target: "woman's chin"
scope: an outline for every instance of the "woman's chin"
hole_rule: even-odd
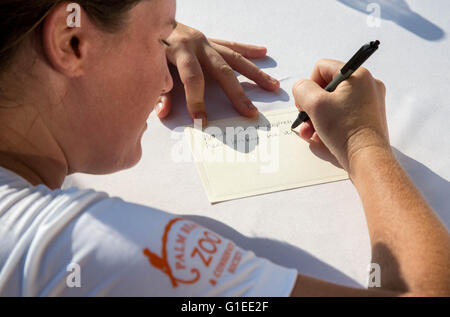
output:
[[[132,156],[131,157],[131,152],[130,154],[131,158],[130,156],[128,163],[124,169],[128,169],[133,167],[137,165],[140,161],[142,157],[143,152],[142,149],[141,141],[139,139],[139,141],[136,147],[137,147]]]
[[[134,148],[129,150],[125,153],[123,158],[116,161],[118,163],[110,173],[113,173],[132,168],[137,165],[140,161],[142,157],[142,150],[141,139],[139,139]]]

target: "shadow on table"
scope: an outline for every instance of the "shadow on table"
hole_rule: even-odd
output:
[[[404,154],[397,149],[393,148],[395,155],[402,166],[435,212],[446,226],[449,231],[450,229],[450,182],[435,173],[421,163]]]
[[[276,61],[276,60],[269,56],[264,57],[266,58],[259,59],[255,59],[251,60],[257,67],[261,69],[274,68],[278,66],[278,64]]]
[[[209,137],[209,144],[213,147],[218,147],[219,150],[222,146],[228,147],[235,152],[248,154],[255,151],[260,141],[258,134],[258,130],[266,131],[272,128],[271,124],[264,114],[260,113],[257,119],[248,120],[237,122],[221,128],[210,125],[202,130],[205,138]],[[218,152],[223,154],[218,158],[224,158],[225,152]]]
[[[290,100],[289,94],[282,88],[277,92],[272,92],[266,91],[262,89],[257,85],[249,82],[245,82],[241,84],[243,88],[248,97],[254,102],[259,102],[272,103],[278,101],[284,101],[286,102]]]
[[[412,10],[406,2],[405,0],[376,0],[378,1],[370,0],[337,0],[340,2],[354,9],[367,14],[371,14],[369,5],[374,3],[380,5],[381,13],[381,18],[387,20],[392,21],[398,25],[424,39],[430,41],[437,41],[445,37],[445,32],[439,27]]]
[[[207,102],[205,106],[208,114],[208,120],[210,121],[236,117],[240,115],[234,108],[232,104],[217,81],[212,78],[209,74],[205,73],[205,99]],[[172,102],[171,114],[160,122],[165,126],[172,131],[181,127],[193,124],[192,120],[189,115],[186,106],[186,101],[184,87],[181,81],[177,69],[171,66],[171,71],[174,83],[174,87],[171,92]],[[242,85],[245,91],[252,102],[263,102],[270,103],[279,101],[282,102],[289,100],[289,95],[285,90],[281,89],[278,93],[268,92],[249,82],[243,82]],[[272,58],[268,56],[264,59],[252,60],[259,68],[263,69],[277,66],[277,62]]]
[[[450,231],[450,182],[436,174],[423,164],[404,154],[397,149],[392,147],[395,156],[432,208],[438,215],[447,228]],[[313,153],[321,159],[327,161],[340,168],[339,164],[334,157],[327,151],[313,142],[310,142],[310,148]]]
[[[246,250],[251,250],[259,257],[265,258],[276,264],[286,267],[296,269],[299,273],[321,279],[338,284],[359,288],[364,287],[357,282],[343,273],[329,265],[323,262],[307,252],[299,248],[283,242],[264,238],[251,238],[247,237],[230,227],[220,222],[210,218],[194,215],[183,215],[183,218],[190,220],[205,227],[230,240],[240,247]]]

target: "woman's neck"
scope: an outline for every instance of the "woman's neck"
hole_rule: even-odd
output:
[[[16,108],[0,108],[0,166],[10,170],[23,177],[33,185],[43,184],[52,189],[60,188],[68,172],[68,165],[64,153],[46,126],[39,113],[30,106],[21,105]]]
[[[58,164],[53,164],[49,161],[47,161],[43,158],[36,157],[34,158],[23,155],[19,155],[16,153],[11,153],[0,151],[0,166],[9,170],[17,174],[34,186],[42,184],[53,190],[61,187],[64,181],[66,173],[63,172],[63,167],[59,164],[60,168],[57,168]],[[39,168],[35,168],[38,164]]]

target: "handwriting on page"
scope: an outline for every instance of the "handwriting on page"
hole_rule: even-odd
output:
[[[309,144],[300,138],[295,132],[291,131],[291,126],[299,111],[295,108],[289,108],[260,114],[258,121],[253,121],[240,117],[210,122],[210,127],[203,130],[199,127],[193,127],[186,128],[185,133],[190,145],[203,184],[209,199],[212,203],[222,201],[267,193],[283,190],[329,182],[349,178],[346,173],[332,164],[317,157],[310,151]]]
[[[269,139],[276,137],[290,135],[294,133],[290,128],[294,120],[280,120],[266,125],[259,124],[245,128],[241,127],[227,127],[223,130],[216,127],[208,128],[204,131],[203,140],[205,148],[209,149],[213,149],[227,145],[228,146],[236,150],[245,149],[250,149],[254,145],[260,142],[262,137]],[[258,131],[264,132],[259,134]]]

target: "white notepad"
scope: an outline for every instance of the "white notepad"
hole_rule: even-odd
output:
[[[214,203],[251,196],[341,180],[348,179],[348,174],[342,169],[318,157],[311,151],[309,143],[303,140],[294,132],[290,128],[298,113],[296,107],[262,113],[256,121],[242,117],[211,121],[205,130],[198,127],[186,127],[185,134],[190,145],[205,191],[210,202]]]

